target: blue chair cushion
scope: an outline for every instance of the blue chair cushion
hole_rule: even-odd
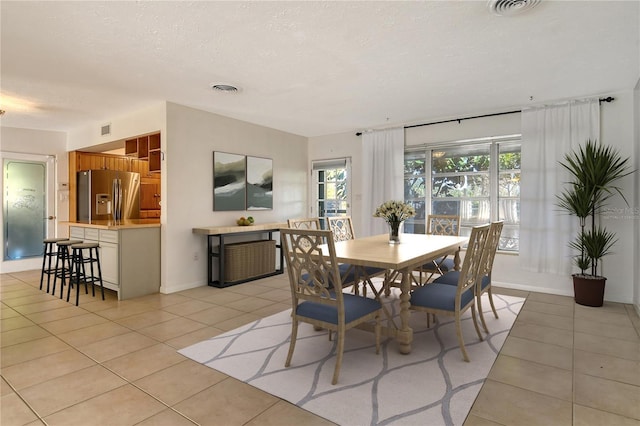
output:
[[[454,259],[441,257],[434,260],[439,266],[441,271],[445,272],[454,270]],[[428,271],[437,271],[436,267],[431,260],[422,266],[422,269]]]
[[[350,264],[339,264],[339,271],[342,279],[342,283],[345,285],[350,285],[354,283],[355,279],[355,274],[356,268],[354,267],[352,268]],[[333,288],[334,287],[333,282],[331,288]],[[346,272],[350,269],[351,269],[348,273]]]
[[[377,310],[381,309],[381,304],[374,299],[343,293],[345,316],[345,323],[349,323],[361,317],[369,314]],[[309,318],[322,321],[333,324],[338,324],[338,310],[336,306],[322,304],[309,301],[305,301],[297,306],[296,312],[298,316]]]
[[[456,286],[458,283],[460,271],[450,271],[434,280],[433,283],[438,283],[443,284],[452,285]],[[488,275],[482,276],[481,285],[482,289],[486,288],[490,283],[490,279]]]
[[[410,302],[411,306],[417,306],[454,312],[455,310],[455,299],[457,288],[456,286],[432,283],[418,288],[411,293]],[[471,287],[461,295],[461,306],[466,306],[469,302],[473,300],[474,296],[473,288]]]

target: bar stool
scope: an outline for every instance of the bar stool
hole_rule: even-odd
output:
[[[88,294],[88,284],[92,284],[92,296],[95,297],[95,283],[99,282],[101,290],[102,300],[105,300],[103,283],[102,281],[101,268],[99,256],[99,243],[78,243],[71,246],[72,252],[73,272],[71,282],[75,281],[76,285],[76,307],[79,303],[80,281],[84,282],[85,289],[85,293]],[[89,263],[91,275],[87,275],[85,264]],[[67,292],[67,302],[69,302],[71,290],[71,284]],[[97,263],[97,277],[94,272],[94,263]],[[84,250],[88,250],[88,257],[84,257]]]
[[[65,241],[69,238],[62,237],[60,238],[48,238],[43,240],[44,246],[43,260],[40,283],[40,291],[43,287],[43,281],[45,273],[47,276],[47,286],[46,290],[48,294],[50,290],[50,278],[51,274],[55,274],[56,270],[54,267],[52,270],[52,258],[57,256],[57,249],[54,249],[54,244],[60,241]]]
[[[51,294],[55,296],[56,284],[57,280],[59,277],[61,281],[60,298],[62,300],[64,287],[68,278],[71,282],[72,265],[71,260],[71,254],[68,248],[74,244],[82,243],[82,240],[71,240],[67,239],[67,240],[57,242],[57,255],[55,272],[53,286]],[[61,266],[59,266],[59,262],[63,262]]]

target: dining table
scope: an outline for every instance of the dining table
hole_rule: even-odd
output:
[[[460,258],[459,254],[462,247],[468,241],[468,237],[419,234],[402,234],[400,244],[389,244],[389,234],[382,234],[373,236],[353,239],[335,243],[336,260],[341,263],[346,263],[359,267],[376,267],[390,270],[389,276],[396,276],[401,277],[400,288],[400,326],[395,326],[390,320],[387,326],[382,328],[384,335],[393,337],[398,343],[400,353],[406,354],[410,353],[413,339],[413,331],[409,325],[410,307],[410,294],[412,283],[411,275],[413,271],[426,263],[442,256],[454,255],[454,268],[459,271],[460,265]],[[381,297],[379,292],[375,297]]]

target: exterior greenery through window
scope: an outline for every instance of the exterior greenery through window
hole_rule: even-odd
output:
[[[460,215],[461,219],[460,235],[470,235],[471,227],[497,220],[505,220],[498,249],[505,251],[519,251],[520,201],[520,172],[521,158],[519,138],[510,137],[497,139],[466,141],[462,143],[407,149],[405,153],[404,180],[404,193],[405,201],[413,205],[417,213],[415,217],[405,223],[405,232],[425,233],[426,217],[430,214]]]
[[[338,216],[344,216],[349,214],[348,172],[349,166],[349,159],[344,158],[340,159],[313,162],[313,168],[315,192],[315,208],[323,229],[328,229],[325,222],[327,217]]]

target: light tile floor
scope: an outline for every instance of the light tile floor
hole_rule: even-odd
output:
[[[287,278],[282,275],[223,289],[203,287],[168,295],[159,294],[118,302],[113,292],[107,292],[107,301],[81,294],[79,308],[39,290],[39,270],[0,275],[1,336],[0,349],[1,387],[0,424],[4,426],[27,425],[221,425],[331,425],[326,420],[182,356],[176,350],[252,321],[290,308]],[[640,320],[630,305],[607,303],[601,309],[576,305],[571,298],[546,294],[497,289],[500,293],[523,297],[527,300],[466,420],[465,425],[640,425]]]

